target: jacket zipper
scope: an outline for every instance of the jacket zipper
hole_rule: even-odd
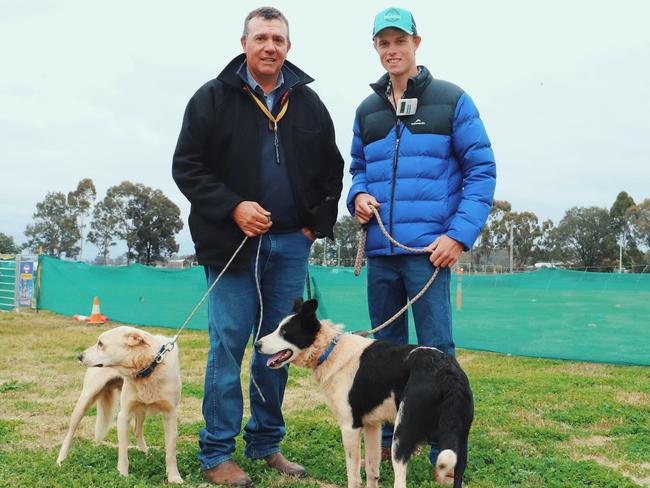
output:
[[[393,160],[393,168],[391,190],[391,196],[389,214],[389,223],[390,235],[394,237],[393,224],[393,213],[396,179],[397,168],[398,162],[398,156],[400,143],[401,131],[400,132],[401,124],[398,118],[396,116],[396,137],[395,150]],[[390,244],[390,254],[392,255],[394,252],[394,246],[392,242]]]

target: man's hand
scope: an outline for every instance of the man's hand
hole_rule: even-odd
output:
[[[446,235],[441,235],[427,247],[432,250],[432,252],[429,257],[430,262],[436,267],[451,267],[457,262],[464,248],[462,244]]]
[[[312,230],[306,227],[301,228],[301,230],[304,235],[313,242],[314,241],[316,240],[316,236]]]
[[[354,202],[355,208],[355,216],[358,221],[361,225],[368,223],[370,219],[374,217],[374,213],[370,207],[370,205],[374,206],[377,209],[379,209],[380,205],[375,198],[371,195],[367,193],[360,193],[355,196]]]
[[[249,237],[254,237],[268,232],[272,225],[270,212],[267,211],[256,202],[250,201],[242,201],[231,212],[231,216],[240,229]]]

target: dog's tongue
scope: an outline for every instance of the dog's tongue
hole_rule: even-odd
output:
[[[275,354],[268,359],[266,364],[269,366],[282,361],[287,358],[290,354],[290,351],[286,350],[284,350]]]

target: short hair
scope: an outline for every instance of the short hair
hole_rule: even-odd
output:
[[[273,7],[259,7],[248,14],[245,19],[244,23],[244,27],[242,37],[246,38],[248,34],[248,25],[250,20],[256,17],[261,17],[266,20],[279,19],[283,21],[287,28],[287,40],[289,40],[289,26],[288,21],[284,15],[277,9]]]

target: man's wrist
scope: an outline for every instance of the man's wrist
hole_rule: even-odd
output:
[[[445,235],[454,242],[459,248],[462,253],[465,249],[465,247],[463,243],[452,237],[448,235]]]
[[[353,200],[353,202],[356,206],[357,197],[358,198],[361,196],[368,195],[368,193],[366,192],[359,192],[354,196]]]

